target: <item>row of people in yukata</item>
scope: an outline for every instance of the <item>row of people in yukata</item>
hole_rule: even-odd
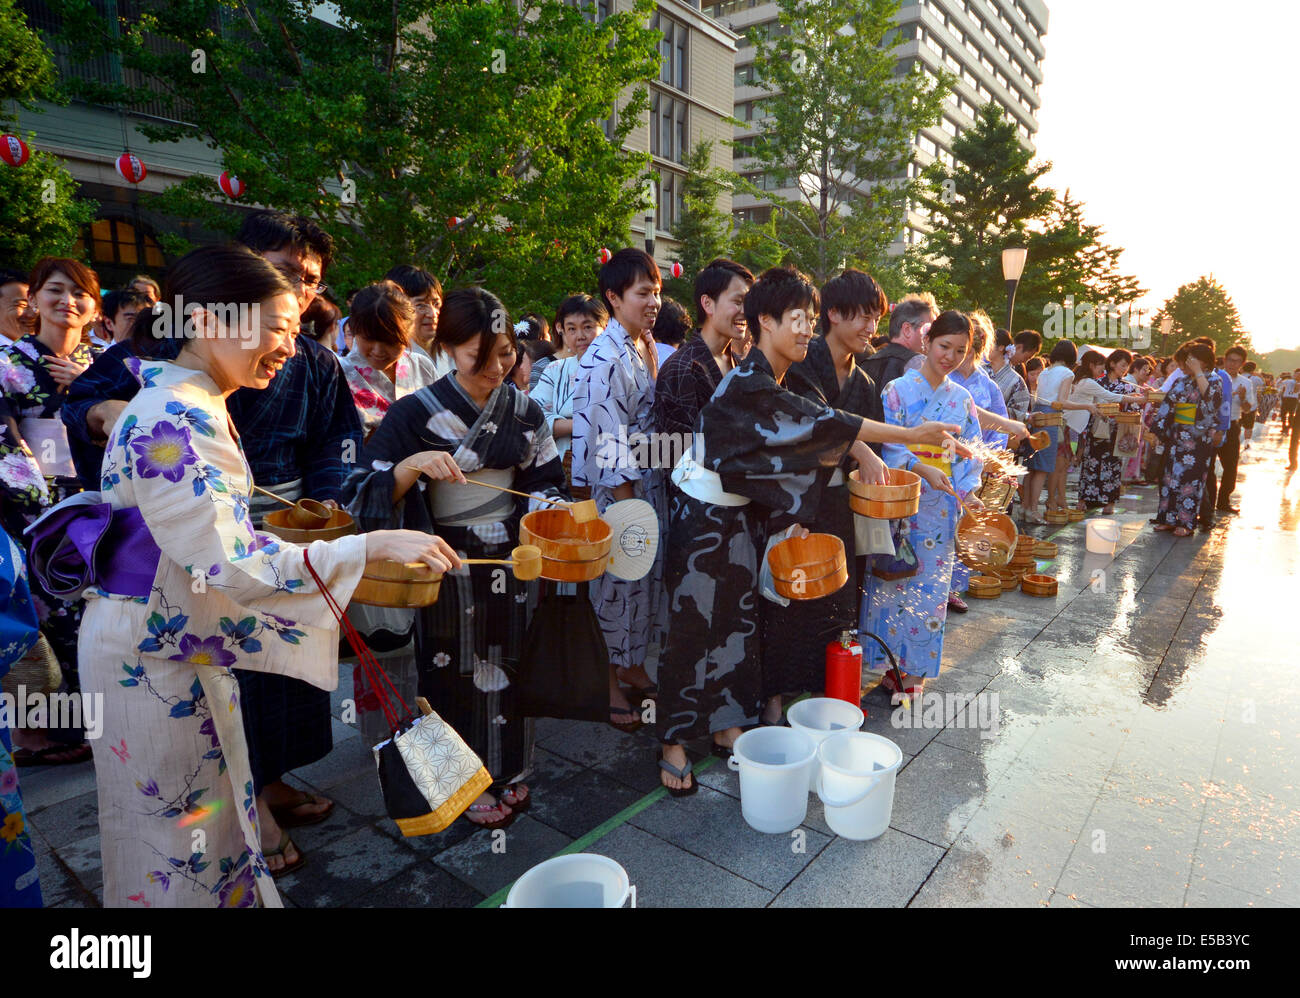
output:
[[[235,338],[218,316],[157,335],[157,314],[146,314],[56,401],[77,465],[113,506],[138,508],[160,552],[155,584],[139,595],[99,588],[88,597],[102,621],[81,628],[79,672],[108,700],[111,754],[96,752],[108,904],[274,903],[273,876],[302,862],[284,828],[327,817],[331,802],[292,791],[275,800],[279,776],[328,752],[328,689],[337,680],[319,591],[296,546],[275,542],[256,530],[266,506],[250,493],[254,481],[290,498],[303,494],[348,507],[366,538],[380,545],[424,543],[423,557],[451,567],[464,555],[495,557],[510,551],[527,504],[485,498],[464,482],[465,472],[499,473],[524,491],[551,498],[585,486],[603,505],[629,495],[650,495],[664,515],[665,553],[674,559],[700,538],[698,525],[741,500],[754,506],[725,524],[747,556],[720,566],[718,589],[737,595],[776,519],[812,519],[846,453],[874,480],[884,468],[863,441],[934,448],[962,422],[924,423],[915,399],[885,395],[895,419],[873,420],[826,404],[862,395],[847,377],[886,303],[866,275],[844,274],[816,338],[818,293],[802,276],[779,270],[753,286],[744,269],[721,260],[702,273],[701,332],[681,349],[678,405],[697,410],[688,421],[724,451],[696,455],[726,498],[719,504],[676,488],[663,469],[632,468],[624,456],[595,463],[591,427],[650,427],[669,405],[656,406],[649,329],[659,307],[658,270],[646,255],[624,250],[601,270],[600,293],[613,318],[594,336],[604,306],[575,295],[573,359],[555,371],[572,370],[569,415],[550,414],[509,380],[521,353],[502,304],[484,289],[457,289],[439,301],[432,355],[450,366],[431,386],[399,385],[390,357],[362,358],[383,372],[393,398],[363,440],[364,405],[336,357],[306,338],[284,340],[321,288],[329,238],[304,220],[262,212],[244,224],[241,249],[209,248],[170,267],[162,300],[261,305],[258,350],[225,356]],[[474,824],[499,827],[528,805],[533,723],[518,708],[514,679],[535,592],[514,582],[504,591],[478,566],[458,575],[435,607],[392,629],[388,651],[413,663],[414,685],[463,734],[493,772],[495,783],[466,816]],[[592,592],[610,654],[611,722],[618,723],[619,678],[647,692],[643,636],[671,613],[660,680],[670,709],[659,711],[668,755],[700,725],[724,743],[754,711],[748,692],[765,674],[746,658],[730,695],[708,664],[697,692],[700,661],[719,657],[691,639],[706,611],[695,565],[673,563],[638,588],[604,577]],[[219,815],[227,854],[215,868],[168,873],[183,854],[176,808],[183,814]],[[92,313],[95,289],[71,261],[56,261],[62,305],[43,310],[62,334]],[[312,563],[344,602],[370,552],[352,541],[312,550]],[[409,335],[412,311],[389,289],[381,290],[370,327],[365,299],[354,303],[354,335],[386,324]],[[955,313],[926,317],[925,349],[969,338],[969,322]],[[785,371],[816,343],[803,397],[782,390]],[[567,477],[551,428],[570,418],[574,471]],[[769,621],[751,614],[735,630],[744,657]],[[742,317],[756,346],[739,366],[727,354]],[[186,583],[197,565],[219,583],[198,599]],[[687,367],[696,341],[706,346],[714,373]],[[919,468],[935,491],[951,488],[940,469]],[[324,717],[325,737],[315,742],[304,731]],[[711,380],[720,403],[705,428]],[[885,454],[908,465],[920,459],[902,448]],[[416,534],[386,535],[383,528],[415,528]],[[716,711],[707,699],[737,702]]]

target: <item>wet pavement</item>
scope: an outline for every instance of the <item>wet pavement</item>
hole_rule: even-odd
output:
[[[883,690],[868,693],[866,729],[893,739],[903,752],[889,830],[871,842],[850,841],[833,835],[814,794],[804,824],[791,835],[761,835],[741,820],[737,775],[696,747],[700,792],[676,801],[660,792],[650,731],[630,736],[586,722],[540,720],[534,806],[501,836],[475,831],[463,820],[441,835],[405,840],[383,813],[370,753],[355,729],[337,719],[352,686],[348,666],[335,697],[335,751],[289,781],[332,797],[339,806],[327,822],[292,832],[309,861],[302,870],[277,882],[288,906],[466,906],[498,903],[515,877],[561,851],[609,855],[628,870],[640,906],[1295,906],[1300,903],[1300,845],[1293,833],[1300,818],[1300,690],[1294,681],[1300,618],[1300,478],[1287,476],[1274,425],[1246,454],[1237,493],[1243,511],[1207,533],[1180,540],[1150,530],[1156,489],[1130,487],[1119,504],[1122,538],[1114,558],[1084,552],[1084,524],[1033,528],[1059,544],[1058,558],[1039,567],[1060,579],[1058,596],[1041,600],[1013,591],[949,620],[943,673],[926,692],[976,696],[964,711],[955,697],[923,708],[912,727],[896,727]],[[87,765],[23,770],[21,777],[48,906],[96,906],[100,877],[93,770]]]

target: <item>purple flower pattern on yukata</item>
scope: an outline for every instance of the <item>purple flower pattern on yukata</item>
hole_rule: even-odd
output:
[[[130,449],[136,453],[136,473],[142,478],[152,478],[160,475],[168,481],[174,483],[182,480],[187,466],[196,464],[198,459],[191,446],[191,435],[189,430],[166,421],[159,421],[154,425],[153,432],[130,441]]]
[[[211,666],[222,668],[233,666],[238,656],[224,648],[224,639],[218,635],[202,639],[192,634],[182,635],[179,648],[179,654],[170,656],[168,660],[177,661],[196,666]]]

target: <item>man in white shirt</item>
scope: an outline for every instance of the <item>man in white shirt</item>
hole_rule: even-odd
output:
[[[1206,484],[1207,497],[1214,495],[1214,510],[1219,513],[1233,513],[1238,512],[1229,502],[1235,487],[1240,454],[1242,414],[1255,411],[1257,402],[1254,384],[1242,371],[1247,355],[1246,350],[1238,344],[1225,351],[1224,370],[1231,381],[1229,426],[1217,453],[1223,476],[1218,483],[1215,479],[1215,462],[1211,462]]]
[[[1281,400],[1281,421],[1283,434],[1297,415],[1297,407],[1300,384],[1300,370],[1289,374],[1284,374],[1278,385],[1278,389]]]

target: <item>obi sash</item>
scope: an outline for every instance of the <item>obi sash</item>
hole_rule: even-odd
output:
[[[951,479],[952,475],[951,462],[948,451],[926,444],[908,444],[908,448],[917,458],[919,462],[939,469]]]
[[[682,491],[698,501],[723,506],[746,506],[750,501],[747,497],[725,491],[719,475],[694,460],[694,447],[688,449],[677,462],[670,479]]]
[[[29,535],[29,568],[51,595],[67,600],[78,599],[87,588],[95,584],[114,594],[144,598],[150,595],[161,554],[137,507],[115,509],[97,492],[82,492],[53,507],[23,531]]]
[[[1190,426],[1194,425],[1197,408],[1197,403],[1176,403],[1174,406],[1174,419],[1177,424],[1182,425]]]

